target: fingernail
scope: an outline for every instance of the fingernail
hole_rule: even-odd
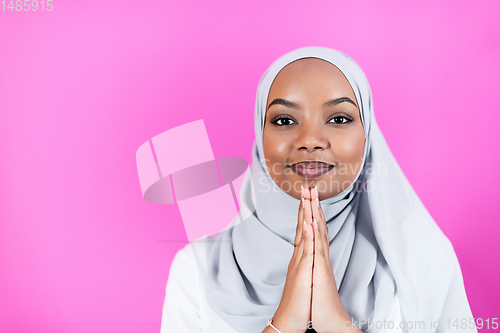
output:
[[[316,196],[319,197],[318,189],[317,188],[317,184],[315,187]]]
[[[320,206],[319,201],[319,197],[317,197],[315,201],[316,201],[318,209]]]
[[[313,222],[315,229],[318,230],[318,225],[315,219],[314,218]]]

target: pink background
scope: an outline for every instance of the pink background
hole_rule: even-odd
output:
[[[298,47],[316,45],[336,48],[352,56],[365,71],[373,89],[376,117],[394,155],[424,204],[454,245],[462,267],[466,288],[474,316],[485,319],[500,316],[499,222],[500,208],[498,189],[500,98],[500,1],[421,1],[412,3],[399,1],[246,1],[176,1],[53,1],[53,12],[0,12],[0,332],[159,332],[165,285],[173,255],[185,243],[165,240],[186,239],[178,207],[148,204],[141,195],[134,155],[140,144],[164,130],[203,118],[216,156],[238,156],[250,161],[253,138],[253,110],[257,84],[264,71],[279,56]]]

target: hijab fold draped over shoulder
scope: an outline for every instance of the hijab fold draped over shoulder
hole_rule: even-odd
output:
[[[262,141],[268,94],[273,81],[281,69],[295,60],[311,57],[326,60],[340,69],[352,87],[359,106],[366,139],[362,167],[351,186],[335,196],[321,201],[329,231],[330,245],[330,257],[341,300],[349,315],[355,320],[365,318],[357,323],[364,332],[387,331],[374,323],[387,319],[392,305],[397,302],[403,323],[394,323],[395,327],[402,324],[412,332],[434,332],[457,331],[455,324],[467,321],[467,329],[457,329],[462,332],[478,332],[469,326],[469,320],[472,316],[465,291],[460,266],[452,246],[423,205],[395,160],[375,120],[370,87],[364,73],[354,61],[343,53],[325,47],[303,47],[278,58],[263,75],[258,86],[255,110],[255,141],[252,152],[253,162],[241,188],[242,208],[253,211],[250,217],[213,237],[207,259],[206,291],[209,304],[237,332],[248,333],[261,332],[278,307],[283,291],[288,265],[293,252],[299,202],[279,188],[270,176],[266,166]],[[362,322],[373,322],[370,327]]]

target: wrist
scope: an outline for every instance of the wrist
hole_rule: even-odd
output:
[[[284,333],[304,333],[305,331],[306,330],[301,328],[298,322],[295,322],[289,318],[285,316],[280,316],[279,314],[275,314],[271,320],[272,323],[276,328]],[[279,332],[273,329],[272,329],[272,333],[276,333]],[[271,328],[271,325],[267,327]]]
[[[267,324],[266,326],[271,328],[275,331],[279,333],[285,333],[282,331],[274,325],[272,320],[268,320]]]

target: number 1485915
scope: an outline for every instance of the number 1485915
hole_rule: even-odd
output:
[[[42,11],[52,11],[53,7],[52,0],[9,0],[11,1],[1,0],[3,11],[11,10],[12,11],[38,11],[39,9]]]

